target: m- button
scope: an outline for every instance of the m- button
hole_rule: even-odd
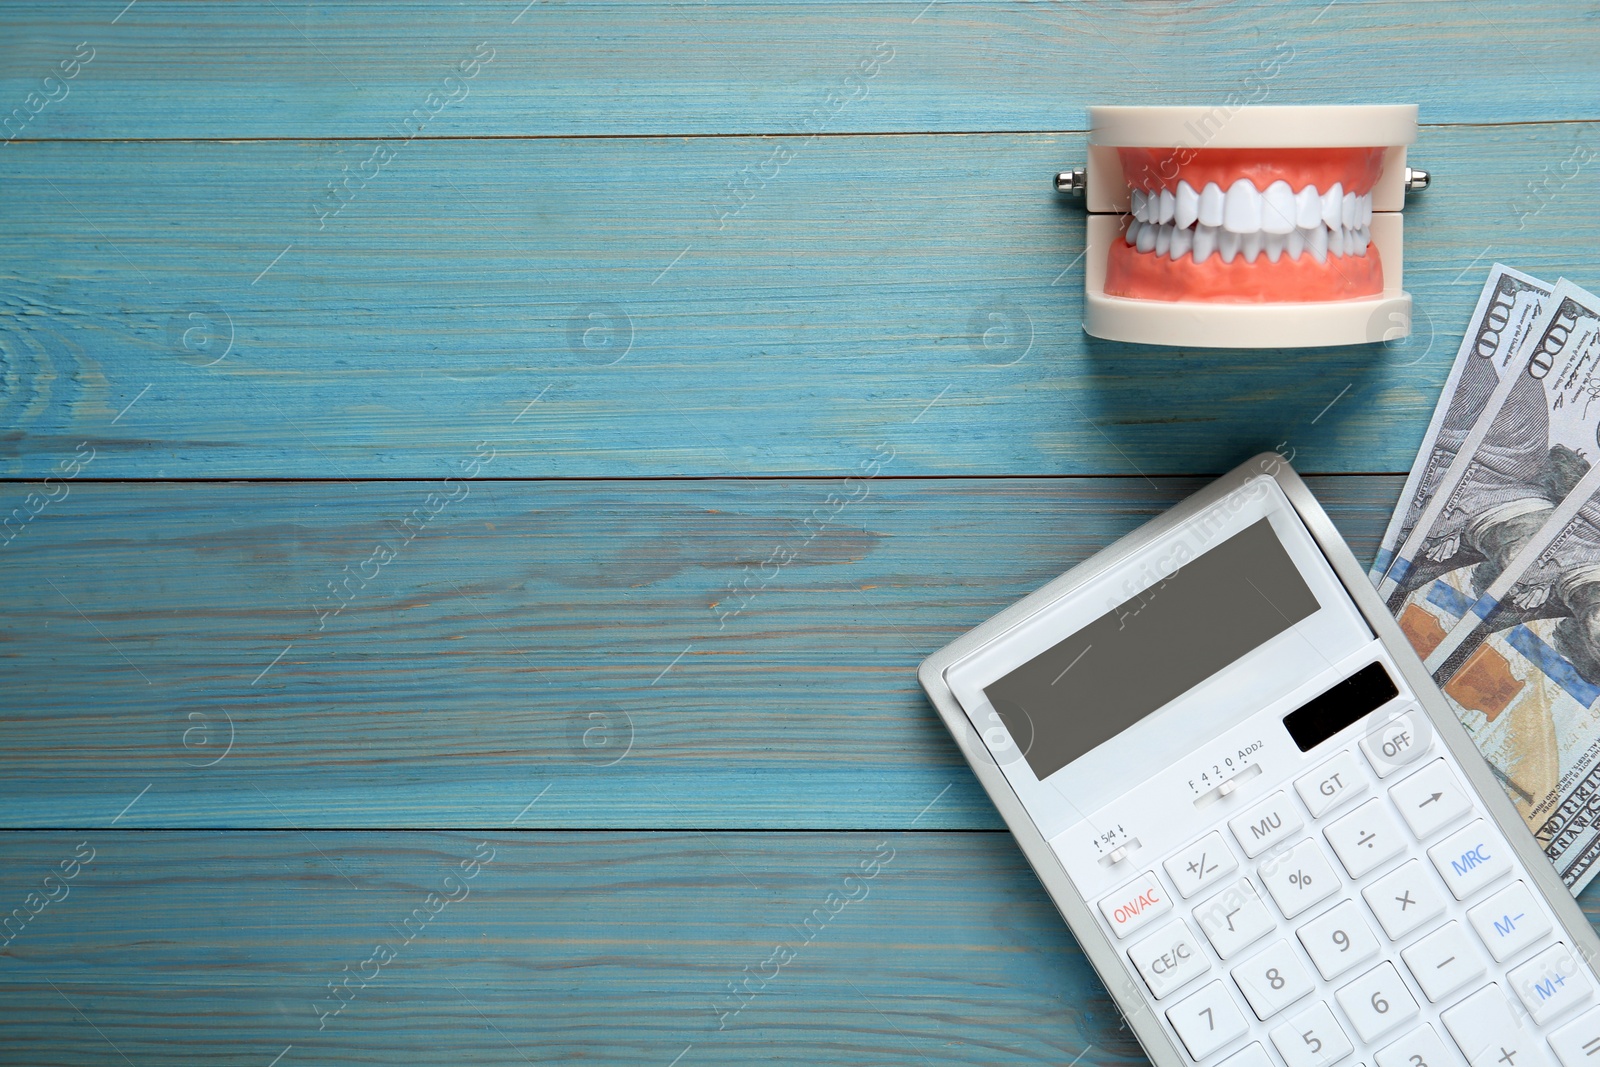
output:
[[[1229,821],[1229,826],[1247,856],[1253,858],[1280,841],[1292,836],[1302,828],[1303,821],[1285,791],[1279,791],[1260,803]]]
[[[1360,740],[1360,745],[1368,760],[1380,778],[1387,777],[1424,753],[1429,747],[1431,730],[1422,711],[1414,709],[1393,719]]]

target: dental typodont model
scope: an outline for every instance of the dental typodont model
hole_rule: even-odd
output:
[[[1353,344],[1392,340],[1409,332],[1411,296],[1402,289],[1402,209],[1407,190],[1426,187],[1427,173],[1406,167],[1406,148],[1416,137],[1415,106],[1357,106],[1349,107],[1091,107],[1088,167],[1057,175],[1057,189],[1085,197],[1088,209],[1084,329],[1091,335],[1115,340],[1203,347],[1290,347]]]

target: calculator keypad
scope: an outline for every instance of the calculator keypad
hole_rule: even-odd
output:
[[[1420,710],[1368,729],[1362,737],[1212,828],[1100,903],[1118,937],[1148,924],[1124,949],[1194,1063],[1225,1067],[1558,1067],[1600,1067],[1600,1008],[1590,971],[1554,933],[1557,927],[1494,823],[1480,809],[1450,760],[1436,748]]]

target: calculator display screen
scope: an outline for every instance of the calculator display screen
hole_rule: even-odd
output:
[[[985,694],[1040,781],[1317,611],[1320,605],[1265,518],[1195,555],[1185,542],[1175,543],[1167,560],[1182,559],[1175,569],[1167,562],[1160,579],[1039,655],[984,688]]]

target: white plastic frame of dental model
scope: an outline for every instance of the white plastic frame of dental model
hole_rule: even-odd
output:
[[[1085,332],[1106,339],[1192,347],[1309,347],[1393,340],[1409,333],[1411,298],[1402,288],[1405,149],[1416,137],[1415,105],[1308,107],[1091,107],[1088,166]],[[1322,302],[1230,303],[1142,300],[1104,294],[1107,252],[1114,239],[1172,258],[1257,258],[1362,255],[1375,243],[1383,265],[1384,292],[1369,298]],[[1385,147],[1383,170],[1372,191],[1360,197],[1336,184],[1325,190],[1277,181],[1260,190],[1243,178],[1224,189],[1213,182],[1198,190],[1181,180],[1175,189],[1131,189],[1116,149],[1122,147],[1163,149]]]

